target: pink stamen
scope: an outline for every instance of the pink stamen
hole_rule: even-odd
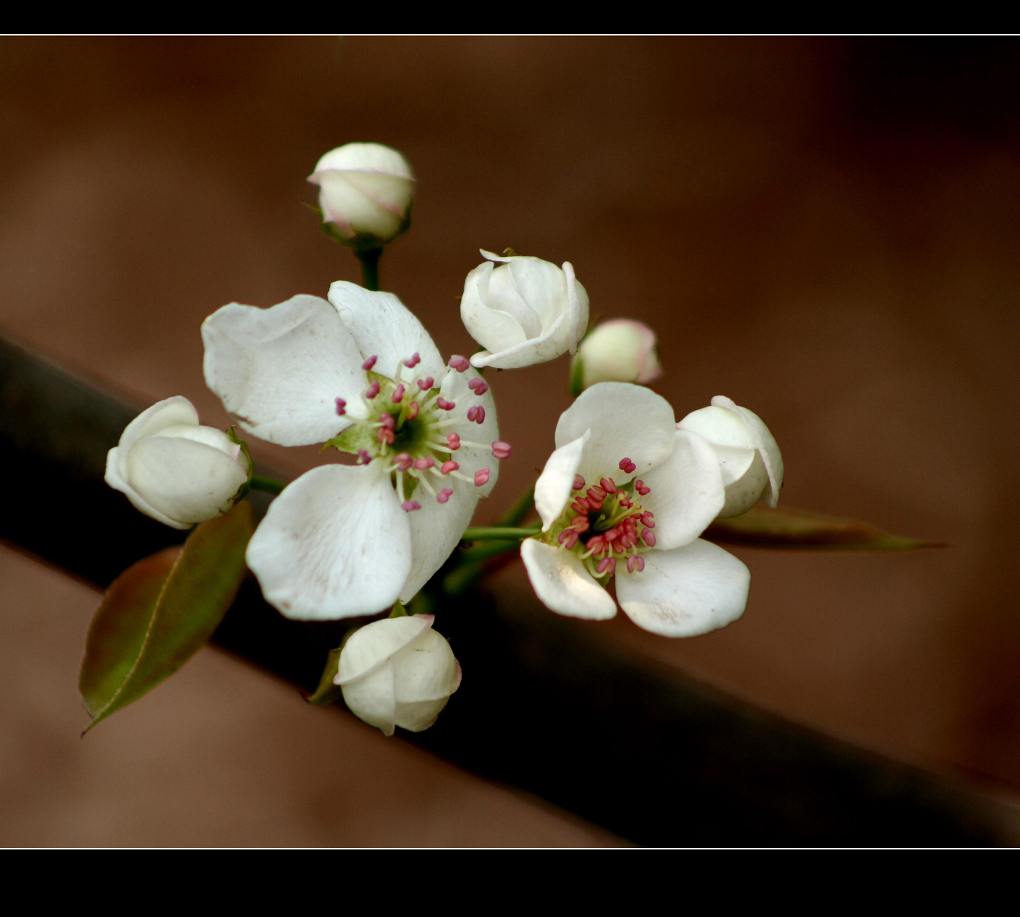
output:
[[[379,441],[388,445],[392,445],[396,439],[393,430],[383,427],[378,432],[378,437]]]
[[[479,405],[474,405],[467,410],[467,420],[481,424],[484,422],[486,414],[484,406]]]
[[[601,478],[599,483],[602,489],[608,494],[613,494],[617,492],[617,488],[614,481],[610,478],[604,477]]]
[[[402,509],[406,512],[416,511],[421,509],[421,505],[418,501],[412,500],[407,500],[401,504]]]
[[[600,560],[596,568],[597,572],[601,574],[607,573],[612,574],[615,572],[616,560],[610,557],[606,557]]]
[[[404,396],[406,390],[404,385],[402,383],[397,385],[392,394],[391,399],[394,404],[400,403]]]
[[[434,383],[434,379],[432,376],[428,376],[423,379],[416,380],[416,383],[419,389],[424,392],[433,388]]]
[[[415,367],[420,362],[421,358],[418,352],[414,352],[410,357],[403,361],[404,366],[411,368]]]
[[[651,488],[646,485],[642,480],[639,479],[635,481],[635,489],[640,495],[644,496],[651,492]]]
[[[488,391],[488,386],[486,382],[479,377],[474,377],[467,383],[469,388],[477,395],[480,396],[484,394]]]
[[[570,528],[562,530],[558,537],[558,542],[568,550],[572,549],[577,543],[579,536],[577,532]]]
[[[646,528],[654,528],[655,526],[654,514],[650,511],[646,511],[641,514],[641,521]]]
[[[609,542],[613,542],[621,537],[622,533],[618,527],[613,527],[605,532],[604,535],[605,540]]]
[[[415,460],[414,463],[414,467],[419,470],[426,470],[433,467],[436,463],[432,457],[423,457]]]
[[[465,372],[470,366],[468,359],[461,355],[455,355],[450,356],[448,363],[449,366],[458,372]]]
[[[607,546],[607,544],[603,536],[600,535],[596,535],[587,542],[588,551],[594,554],[599,554],[604,552]]]
[[[435,402],[437,407],[442,410],[447,411],[453,410],[456,406],[455,402],[446,399],[442,397],[438,397]]]
[[[489,480],[490,476],[490,472],[488,468],[481,468],[474,473],[474,484],[478,487],[484,486]]]
[[[407,412],[407,420],[413,420],[418,416],[420,411],[420,404],[416,401],[412,401],[408,407]]]
[[[443,475],[447,475],[454,471],[459,470],[460,466],[458,462],[453,460],[447,460],[440,465],[440,470]]]
[[[636,465],[629,457],[625,457],[620,460],[618,467],[627,474],[634,472],[636,469]]]
[[[461,440],[459,434],[455,433],[449,433],[446,438],[447,444],[451,451],[457,451],[461,445]]]
[[[591,507],[588,501],[583,498],[578,498],[570,504],[571,508],[577,513],[582,514],[588,513]]]
[[[453,490],[450,488],[443,488],[437,493],[436,500],[441,504],[447,503],[453,494]]]
[[[580,533],[582,533],[588,530],[590,525],[588,518],[582,515],[574,518],[569,526]]]
[[[657,539],[653,531],[647,529],[642,532],[641,538],[647,547],[654,547]]]
[[[375,398],[379,394],[380,388],[379,382],[373,381],[364,392],[365,398],[370,400]]]
[[[494,441],[491,445],[492,455],[498,459],[505,459],[510,457],[512,450],[512,445],[504,441]]]
[[[385,413],[380,418],[380,423],[382,427],[392,431],[395,427],[395,419],[392,414]]]
[[[395,466],[401,471],[408,471],[414,463],[412,457],[407,453],[401,453],[394,457]]]
[[[366,450],[358,450],[357,454],[358,456],[358,464],[367,465],[372,461],[372,457],[370,453]]]
[[[627,569],[629,573],[633,573],[643,571],[645,566],[644,558],[639,555],[631,555],[627,561]]]
[[[373,368],[376,363],[378,358],[377,355],[371,355],[363,362],[361,368],[365,371],[369,371]]]
[[[585,486],[585,480],[580,474],[576,474],[573,481],[573,490],[582,490]]]
[[[594,501],[600,504],[604,501],[607,495],[605,490],[598,485],[594,485],[588,488],[587,495],[589,502]]]
[[[346,413],[346,402],[344,398],[336,397],[335,400],[335,408],[337,416],[344,416]]]

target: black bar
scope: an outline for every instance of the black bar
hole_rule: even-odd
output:
[[[1010,846],[1020,841],[1020,821],[1014,809],[956,783],[880,757],[793,724],[590,637],[585,628],[526,603],[510,609],[483,592],[453,600],[441,609],[442,626],[469,676],[434,728],[418,736],[401,736],[470,771],[531,792],[639,844],[661,846]],[[140,408],[124,404],[17,347],[0,340],[0,462],[6,483],[0,520],[0,537],[69,573],[103,588],[133,561],[182,539],[183,534],[147,519],[102,481],[106,454]],[[222,647],[309,691],[314,688],[327,654],[352,621],[311,624],[286,620],[264,602],[251,578],[213,639]]]

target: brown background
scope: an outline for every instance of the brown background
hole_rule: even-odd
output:
[[[948,550],[889,556],[741,551],[754,576],[747,616],[723,632],[683,642],[650,637],[623,620],[587,626],[801,722],[1014,799],[1020,786],[1016,541],[1018,205],[1018,43],[1004,40],[579,38],[15,39],[0,41],[3,203],[0,213],[0,330],[144,405],[179,392],[195,401],[206,423],[226,424],[222,408],[202,384],[199,322],[229,300],[266,306],[358,275],[353,259],[318,232],[307,175],[322,152],[349,140],[381,140],[404,151],[420,179],[413,228],[383,259],[383,282],[422,317],[444,351],[471,352],[456,310],[463,279],[483,246],[572,261],[599,317],[634,316],[658,330],[666,375],[657,386],[681,415],[724,393],[765,417],[784,450],[787,505],[869,519],[891,530],[952,543]],[[85,719],[74,685],[94,593],[4,547],[0,844],[524,845],[620,843],[596,829],[506,789],[488,785],[350,720],[307,708],[291,690],[208,650],[165,686],[79,742]],[[563,361],[494,378],[504,436],[516,445],[500,486],[477,518],[490,520],[542,467],[567,393]],[[307,450],[260,452],[294,473],[315,459]],[[513,591],[528,588],[516,567],[500,580]]]

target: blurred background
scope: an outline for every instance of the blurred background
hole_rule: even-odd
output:
[[[420,315],[444,352],[473,352],[458,315],[458,296],[481,247],[572,261],[597,317],[639,318],[657,330],[666,374],[656,386],[681,416],[723,393],[761,414],[784,449],[786,505],[868,520],[895,532],[951,544],[947,549],[888,555],[737,550],[753,571],[748,613],[724,631],[687,641],[656,638],[620,619],[580,626],[799,722],[1014,801],[1020,792],[1020,621],[1016,608],[1017,310],[1020,285],[1020,57],[1015,39],[355,38],[7,38],[0,41],[3,203],[0,213],[0,332],[142,407],[175,393],[192,399],[206,424],[227,425],[226,414],[202,381],[201,319],[230,300],[268,307],[298,292],[324,295],[332,280],[360,278],[355,259],[320,232],[307,177],[322,152],[353,139],[386,142],[406,154],[419,178],[413,228],[385,253],[381,282]],[[307,707],[293,689],[213,650],[204,650],[169,682],[80,741],[86,717],[77,694],[78,668],[96,592],[2,545],[0,845],[617,845],[624,841],[512,789],[489,784],[353,720]],[[515,444],[500,485],[476,518],[488,522],[534,478],[551,449],[555,421],[568,404],[566,360],[493,377],[504,436]],[[257,456],[294,475],[316,461],[315,450],[259,449]],[[531,601],[523,570],[515,564],[498,577],[510,600]]]

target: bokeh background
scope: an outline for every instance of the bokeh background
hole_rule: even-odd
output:
[[[596,316],[644,319],[658,331],[666,374],[657,386],[681,415],[724,393],[759,412],[779,439],[786,462],[785,504],[853,517],[952,546],[904,555],[738,551],[753,570],[748,613],[725,631],[683,642],[651,637],[624,620],[581,626],[802,723],[1014,801],[1020,792],[1020,626],[1016,597],[1017,311],[1020,282],[1020,45],[1007,39],[349,37],[345,38],[7,38],[0,41],[0,187],[0,332],[142,406],[176,393],[193,399],[206,423],[226,425],[226,414],[202,382],[199,322],[226,301],[269,306],[299,292],[324,294],[333,279],[359,279],[355,261],[319,231],[306,178],[322,152],[350,140],[385,141],[406,153],[420,180],[412,230],[384,256],[381,279],[422,317],[445,352],[472,352],[456,308],[465,274],[480,261],[478,247],[573,261]],[[209,649],[167,683],[84,739],[76,675],[95,592],[3,545],[0,659],[0,844],[18,845],[616,845],[622,840],[510,788],[491,785],[345,717],[306,707],[292,689]],[[477,517],[491,520],[545,463],[557,415],[568,405],[566,360],[493,378],[503,431],[516,447],[497,492]],[[316,460],[307,450],[261,450],[257,455],[294,474]],[[524,571],[512,566],[498,583],[515,600],[528,601]]]

